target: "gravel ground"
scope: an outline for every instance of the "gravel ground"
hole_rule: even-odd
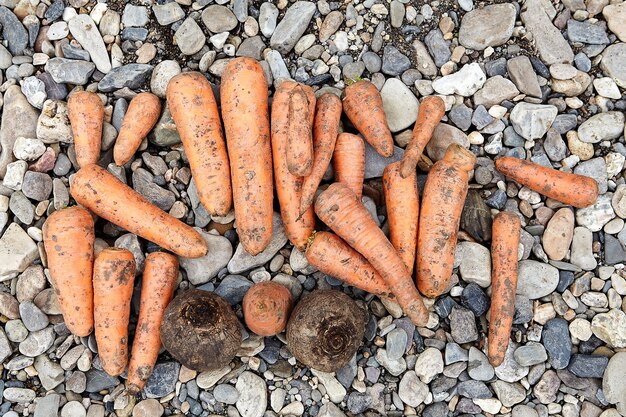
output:
[[[0,104],[3,108],[0,131],[0,415],[46,417],[159,416],[163,415],[294,416],[506,415],[516,417],[626,417],[626,227],[626,183],[622,173],[625,164],[626,2],[615,0],[527,0],[523,3],[440,0],[428,3],[398,0],[264,2],[243,0],[138,0],[95,3],[91,0],[0,0]],[[232,56],[250,56],[262,61],[270,86],[285,76],[338,95],[349,80],[369,78],[381,91],[389,123],[398,147],[389,161],[367,148],[365,204],[386,230],[380,178],[384,165],[399,158],[411,135],[420,97],[439,93],[445,100],[447,113],[420,162],[420,185],[428,168],[453,141],[469,148],[478,158],[462,220],[453,288],[438,300],[430,300],[431,317],[426,328],[415,328],[396,305],[361,292],[315,270],[287,241],[277,213],[273,241],[261,255],[250,258],[239,245],[233,215],[212,219],[200,205],[180,141],[167,109],[134,160],[121,169],[112,164],[112,147],[129,101],[138,91],[151,91],[163,98],[168,79],[186,69],[202,71],[215,84]],[[236,359],[221,371],[198,373],[180,366],[164,351],[145,390],[135,398],[124,393],[124,378],[110,378],[101,369],[94,337],[77,338],[68,333],[48,279],[41,228],[48,214],[73,203],[67,188],[77,165],[67,113],[67,95],[80,89],[98,92],[106,105],[101,164],[161,208],[201,230],[211,249],[205,258],[181,261],[180,290],[194,287],[224,295],[241,317],[241,299],[252,283],[271,279],[288,286],[296,298],[316,288],[337,288],[368,305],[370,316],[363,345],[349,365],[330,375],[298,364],[284,344],[284,336],[263,338],[247,333]],[[490,288],[490,226],[492,214],[505,209],[519,214],[522,224],[518,293],[512,338],[504,364],[494,369],[485,358]],[[595,178],[602,194],[592,207],[574,210],[504,178],[494,168],[494,158],[510,155]],[[158,248],[106,222],[97,223],[98,247],[113,245],[132,250],[140,270],[146,253]],[[131,330],[132,335],[139,300],[134,297]]]

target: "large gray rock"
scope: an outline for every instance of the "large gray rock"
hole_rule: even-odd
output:
[[[474,94],[474,103],[476,107],[482,105],[490,109],[492,106],[500,103],[505,100],[511,100],[520,93],[513,82],[499,75],[487,79],[487,80],[481,89]]]
[[[624,384],[624,376],[626,368],[626,352],[618,352],[610,359],[604,374],[602,382],[602,390],[607,401],[612,404],[617,404],[620,409],[626,410],[626,384]]]
[[[559,271],[551,265],[532,260],[524,260],[519,263],[518,276],[517,294],[522,295],[531,299],[538,299],[552,293],[557,287],[559,280]]]
[[[13,85],[8,88],[4,95],[4,105],[2,111],[2,118],[0,126],[0,145],[1,149],[0,158],[0,178],[4,178],[8,164],[14,161],[13,148],[17,137],[36,138],[36,132],[37,120],[39,116],[39,112],[29,104],[19,85]]]
[[[16,15],[8,8],[3,5],[0,8],[0,26],[2,29],[2,38],[7,41],[8,48],[13,55],[21,55],[28,44],[28,33]]]
[[[419,106],[418,100],[408,87],[400,80],[396,78],[390,78],[385,83],[380,93],[381,95],[388,125],[391,132],[397,132],[407,128],[413,124],[416,120]]]
[[[228,271],[232,274],[238,274],[262,265],[271,260],[274,256],[287,242],[287,238],[281,218],[278,213],[274,213],[273,218],[273,225],[272,238],[266,249],[257,255],[253,256],[246,252],[241,243],[238,246],[232,258],[228,264]]]
[[[307,28],[316,9],[315,3],[306,1],[297,1],[289,8],[280,22],[275,29],[270,40],[270,44],[271,48],[277,50],[283,54],[289,53],[293,48]]]
[[[229,240],[223,236],[207,233],[198,228],[195,228],[205,240],[209,248],[207,255],[200,258],[187,258],[179,257],[181,267],[186,271],[188,280],[194,285],[200,285],[206,283],[217,275],[219,271],[227,265],[233,253],[233,249]]]
[[[115,68],[105,75],[98,84],[98,89],[103,92],[109,92],[126,87],[130,88],[132,90],[138,89],[150,76],[153,69],[153,65],[143,64],[130,64]]]
[[[532,33],[535,45],[542,59],[548,66],[557,63],[572,63],[574,55],[569,43],[565,40],[561,33],[553,24],[551,19],[542,4],[542,0],[527,0],[524,4],[523,10],[521,14],[521,18],[525,25],[527,30]]]
[[[71,33],[74,38],[85,50],[89,52],[91,59],[99,71],[105,74],[111,71],[111,62],[105,44],[96,24],[88,14],[80,14],[69,21],[68,26]]]
[[[516,132],[527,140],[532,140],[542,138],[551,126],[558,112],[557,107],[550,105],[545,105],[520,102],[515,106],[511,112],[510,119],[512,125]]]
[[[201,50],[205,43],[206,38],[202,30],[193,18],[189,17],[180,25],[175,34],[177,44],[184,55],[192,55]]]
[[[87,84],[89,78],[96,68],[92,62],[55,57],[49,60],[46,64],[45,69],[52,77],[56,83],[65,83],[77,85],[82,85]]]
[[[481,9],[476,9],[464,14],[459,31],[459,42],[467,48],[475,50],[482,50],[490,46],[494,47],[504,44],[512,35],[517,11],[513,4],[508,3],[489,5]]]
[[[585,121],[578,127],[578,137],[582,142],[589,143],[596,143],[607,140],[612,140],[618,138],[623,134],[625,118],[624,113],[616,111],[598,113]]]
[[[267,407],[267,388],[263,379],[257,375],[249,371],[245,371],[239,376],[235,387],[239,393],[239,397],[236,403],[237,410],[238,410],[242,417],[262,417],[264,414]]]
[[[13,278],[23,271],[39,257],[37,246],[27,233],[16,223],[11,223],[0,240],[0,282]]]

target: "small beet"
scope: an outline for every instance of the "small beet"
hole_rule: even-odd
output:
[[[266,281],[257,284],[250,288],[243,299],[243,312],[245,321],[248,328],[258,335],[263,336],[272,336],[281,332],[286,328],[290,313],[293,306],[293,299],[289,289],[284,286],[274,282]]]
[[[233,359],[241,344],[242,334],[241,325],[230,305],[225,299],[211,292],[193,289],[188,290],[174,298],[166,309],[161,326],[161,339],[164,346],[173,357],[188,368],[199,371],[215,370],[224,367]]]
[[[318,290],[303,298],[295,307],[287,327],[287,344],[292,354],[301,362],[307,366],[325,372],[333,372],[345,366],[352,358],[361,344],[367,320],[367,313],[345,294],[334,290]]]

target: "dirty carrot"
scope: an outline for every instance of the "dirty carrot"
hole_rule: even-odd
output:
[[[189,161],[193,179],[197,189],[198,197],[202,204],[211,215],[226,216],[232,207],[232,191],[228,156],[218,107],[209,81],[200,72],[186,72],[173,77],[167,87],[167,100],[171,114],[181,138],[186,155]]]
[[[312,129],[309,109],[310,107],[308,95],[303,90],[304,86],[299,85],[291,91],[288,107],[288,135],[287,158],[287,164],[290,174],[301,177],[310,175],[313,165],[314,152],[312,134]],[[311,96],[315,101],[315,95]],[[314,102],[311,106],[315,108]]]
[[[303,179],[300,213],[303,213],[312,206],[317,189],[330,163],[339,131],[340,121],[342,110],[342,104],[337,95],[330,93],[326,93],[317,99],[315,117],[313,128],[314,160],[312,169],[310,175]]]
[[[383,174],[383,187],[387,211],[389,230],[389,240],[403,260],[410,275],[413,272],[416,254],[419,213],[419,198],[417,184],[417,176],[415,170],[404,179],[401,174],[401,162],[395,162],[386,167]]]
[[[260,253],[267,247],[272,237],[273,199],[272,154],[271,150],[267,83],[262,67],[256,60],[246,57],[232,59],[225,69],[221,81],[221,105],[230,161],[234,206],[239,238],[246,252],[252,255]]]
[[[476,159],[470,151],[457,144],[452,144],[447,149],[443,159],[434,164],[429,173],[423,191],[419,222],[416,273],[417,284],[421,293],[428,297],[433,298],[443,293],[448,289],[452,273],[461,214],[467,194],[469,172],[473,169]]]
[[[495,162],[496,169],[504,175],[529,188],[541,194],[558,201],[578,208],[582,208],[591,205],[597,200],[598,194],[598,186],[596,181],[590,177],[564,172],[546,167],[529,161],[507,156],[499,158]]]
[[[315,223],[314,213],[311,207],[303,213],[300,212],[300,206],[303,178],[295,176],[289,172],[287,161],[288,133],[289,121],[287,115],[288,111],[290,94],[299,85],[292,81],[284,81],[276,90],[272,104],[271,121],[271,139],[273,158],[274,175],[276,183],[276,191],[279,202],[281,215],[287,236],[292,243],[302,252],[306,246],[307,241],[313,231]],[[314,98],[314,94],[311,88],[306,86],[301,86],[302,91]],[[312,112],[314,108],[308,110]]]
[[[353,248],[364,256],[383,278],[395,296],[398,303],[416,326],[423,326],[427,323],[429,314],[422,300],[403,261],[382,231],[376,224],[370,214],[350,188],[343,183],[334,183],[326,190],[320,194],[315,203],[315,211],[319,218],[327,225],[341,238]]]
[[[380,154],[385,157],[390,157],[394,154],[393,139],[389,130],[381,96],[375,85],[370,82],[365,80],[361,80],[346,87],[344,91],[343,106],[344,111],[352,123],[370,145]]]
[[[265,281],[254,285],[249,289],[243,299],[242,306],[245,323],[255,334],[262,336],[273,336],[280,333],[286,328],[293,305],[293,298],[291,293],[287,287],[272,281]]]
[[[173,296],[177,283],[179,263],[177,257],[165,252],[152,252],[146,257],[142,280],[142,284],[139,313],[129,366],[127,384],[129,392],[136,393],[142,390],[150,375],[156,362],[161,347],[160,326],[166,308]]]
[[[114,147],[114,157],[115,163],[119,166],[125,165],[133,156],[141,144],[142,141],[152,129],[158,120],[161,112],[161,105],[159,97],[149,92],[145,92],[139,94],[132,99],[126,113]]]
[[[95,335],[102,369],[112,376],[117,376],[124,372],[128,361],[128,330],[131,300],[135,275],[135,260],[133,254],[125,249],[111,247],[103,250],[96,259],[94,265],[93,285],[94,299],[94,313]]]
[[[88,211],[80,207],[70,207],[52,213],[43,225],[43,241],[47,256],[48,267],[52,284],[58,300],[67,327],[73,334],[82,337],[87,336],[93,331],[93,297],[92,274],[94,258],[94,220]]]
[[[87,208],[99,216],[135,234],[153,242],[168,250],[173,252],[180,256],[194,258],[204,256],[208,250],[206,242],[199,233],[189,226],[176,219],[149,202],[142,196],[104,169],[96,165],[87,165],[79,170],[75,175],[70,187],[70,191],[76,202]]]
[[[401,162],[400,173],[404,179],[415,172],[417,164],[422,154],[425,147],[430,140],[435,129],[441,120],[445,113],[445,104],[441,98],[437,96],[429,96],[423,99],[419,107],[417,118],[413,131],[413,135],[406,149]]]
[[[488,345],[488,355],[490,363],[495,367],[499,366],[503,361],[509,342],[514,312],[516,290],[518,274],[518,248],[520,237],[520,219],[516,214],[509,212],[501,212],[494,217],[492,228],[492,243],[491,247],[492,259],[492,287]]]
[[[375,295],[386,297],[393,297],[389,287],[382,277],[366,259],[335,234],[330,232],[321,231],[315,233],[311,238],[305,255],[309,263],[325,274],[341,280],[347,284]]]
[[[68,100],[68,116],[71,125],[77,162],[80,167],[95,163],[99,160],[101,147],[103,123],[104,123],[104,107],[102,101],[96,93],[81,91],[71,94]]]
[[[340,182],[346,184],[357,196],[360,199],[362,195],[365,165],[365,145],[363,141],[359,136],[348,133],[341,133],[337,138],[333,158],[333,164],[335,179],[336,182]]]

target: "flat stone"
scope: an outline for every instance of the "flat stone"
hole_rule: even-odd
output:
[[[60,403],[60,394],[53,393],[45,396],[46,397],[39,398],[36,402],[34,413],[34,417],[57,417]]]
[[[54,81],[58,83],[66,83],[78,85],[85,85],[89,80],[89,78],[96,68],[94,64],[86,61],[72,60],[64,58],[51,58],[46,64],[45,68],[48,73],[50,73]]]
[[[369,143],[365,142],[365,172],[364,177],[365,179],[378,178],[382,177],[385,167],[391,163],[401,160],[404,154],[404,149],[394,146],[394,152],[392,156],[387,158],[380,155]]]
[[[548,321],[545,325],[542,332],[542,342],[548,354],[549,362],[555,369],[565,369],[570,362],[571,352],[571,342],[568,325],[567,321],[561,318],[555,318]]]
[[[339,28],[344,21],[344,14],[337,10],[332,11],[325,17],[319,30],[319,42],[326,42]]]
[[[27,47],[29,38],[26,29],[15,14],[8,8],[3,5],[0,8],[0,26],[2,29],[2,38],[7,41],[9,51],[15,56],[21,55]]]
[[[111,70],[111,62],[107,52],[106,47],[97,26],[91,17],[86,14],[80,14],[69,21],[68,25],[71,33],[75,40],[79,42],[82,47],[89,52],[91,59],[99,71],[106,74]]]
[[[162,398],[175,390],[181,365],[176,362],[164,362],[162,363],[157,363],[154,368],[152,373],[149,378],[144,389],[145,394],[149,398]]]
[[[457,387],[458,393],[462,396],[468,398],[479,398],[477,399],[492,398],[492,393],[484,382],[472,380],[471,379],[466,381],[460,382]]]
[[[593,334],[610,345],[616,348],[621,348],[626,347],[626,313],[617,309],[612,309],[605,313],[600,313],[594,316],[591,323]]]
[[[511,3],[488,5],[481,9],[475,9],[465,14],[461,22],[459,33],[459,43],[469,49],[481,51],[488,47],[494,47],[504,44],[512,36],[517,10]]]
[[[19,344],[19,350],[21,354],[31,357],[36,357],[46,352],[52,345],[54,341],[55,335],[53,328],[51,326],[38,331],[32,332],[26,337],[26,339]]]
[[[459,129],[445,123],[439,123],[439,124],[434,131],[431,139],[426,146],[426,154],[434,161],[438,161],[442,159],[448,146],[453,143],[456,143],[468,149],[470,145],[467,135]]]
[[[0,282],[13,278],[24,271],[29,265],[39,258],[39,252],[35,243],[21,227],[15,223],[11,223],[0,239]]]
[[[593,80],[594,87],[598,94],[606,98],[617,100],[621,99],[621,94],[617,85],[613,79],[609,77],[601,77]]]
[[[398,386],[398,394],[401,400],[406,404],[412,407],[416,407],[424,402],[429,392],[428,386],[420,380],[414,371],[409,371],[404,374]]]
[[[437,67],[427,48],[425,44],[418,40],[414,40],[412,44],[416,54],[416,69],[426,77],[434,77],[437,73]]]
[[[419,103],[417,99],[408,87],[401,81],[395,78],[389,78],[385,83],[381,91],[381,96],[383,101],[383,105],[389,127],[393,133],[403,130],[414,124],[418,114]]]
[[[503,381],[497,380],[491,385],[499,401],[506,407],[511,407],[516,404],[523,402],[526,398],[526,389],[519,383],[508,383]]]
[[[424,384],[429,384],[435,377],[443,372],[444,364],[441,352],[435,348],[427,348],[419,355],[415,364],[415,373]]]
[[[602,9],[602,13],[607,22],[609,30],[615,34],[622,42],[626,42],[626,5],[622,3],[615,4],[611,4],[606,6]]]
[[[398,49],[391,45],[386,45],[383,50],[382,65],[382,73],[393,76],[398,76],[411,67],[411,63],[408,57],[400,52]]]
[[[573,238],[574,228],[574,215],[571,209],[567,208],[562,208],[557,211],[550,220],[547,225],[543,235],[542,240],[544,250],[550,259],[555,260],[561,260],[566,256]]]
[[[322,372],[312,368],[311,371],[313,375],[317,377],[319,381],[324,387],[330,399],[334,403],[341,403],[345,396],[347,392],[346,390],[332,373],[328,373]]]
[[[618,352],[611,357],[604,373],[602,383],[602,390],[605,398],[609,403],[621,405],[622,409],[626,404],[626,384],[623,383],[624,373],[624,369],[626,369],[626,352]]]
[[[433,29],[428,33],[424,39],[424,43],[425,43],[437,67],[440,67],[450,60],[451,54],[450,49],[450,45],[449,41],[445,40],[442,33],[439,29]]]
[[[150,76],[153,69],[153,65],[143,64],[128,64],[113,69],[107,74],[106,74],[98,84],[98,89],[103,92],[109,92],[126,87],[132,90],[137,89],[147,81]]]
[[[461,297],[461,305],[473,312],[475,316],[479,317],[486,313],[490,306],[490,299],[481,288],[477,284],[471,283],[464,288]]]
[[[48,174],[39,172],[27,171],[24,176],[24,179],[22,185],[22,191],[26,197],[36,201],[43,201],[49,198],[52,191],[52,179]]]
[[[123,13],[122,18],[122,22],[125,27],[140,27],[144,26],[149,23],[149,18],[148,9],[144,6],[137,6],[130,4],[126,4]]]
[[[45,390],[52,390],[65,381],[64,369],[57,363],[52,361],[45,355],[39,355],[34,362],[34,366],[38,373],[39,378],[42,385]]]
[[[460,254],[461,263],[460,261],[459,271],[462,277],[465,282],[477,284],[485,289],[491,285],[491,256],[489,250],[485,247],[477,243],[471,242],[459,242],[457,246],[457,254]]]
[[[203,11],[202,16],[203,22],[209,31],[213,33],[227,32],[235,28],[238,24],[238,20],[229,8],[221,5],[210,5]]]
[[[552,124],[559,110],[555,106],[549,105],[532,104],[524,102],[520,102],[515,106],[511,112],[510,119],[512,125],[517,133],[526,139],[531,140],[542,138],[546,133]]]
[[[543,62],[548,65],[559,63],[572,63],[574,55],[569,43],[565,40],[559,30],[552,24],[552,19],[548,14],[542,4],[542,0],[530,0],[525,3],[521,14],[521,18],[527,30],[532,33],[535,45]]]
[[[163,188],[154,182],[154,176],[146,170],[142,168],[138,168],[133,174],[132,178],[133,188],[142,195],[149,201],[164,211],[168,211],[172,206],[176,200],[175,194],[171,191]]]
[[[244,295],[253,284],[253,283],[243,276],[237,275],[227,275],[222,281],[219,286],[215,289],[215,293],[226,299],[231,305],[239,304],[243,299]]]
[[[266,38],[270,38],[276,29],[276,25],[277,19],[279,12],[277,7],[273,3],[265,2],[261,4],[259,11],[259,16],[258,20],[259,24],[259,28],[261,32]]]
[[[475,380],[482,381],[489,381],[494,377],[495,373],[494,369],[489,362],[486,355],[482,352],[476,348],[472,346],[469,351],[468,373],[471,378]]]
[[[567,20],[567,29],[568,37],[571,42],[579,42],[596,45],[602,45],[610,43],[606,33],[606,29],[602,26],[588,22],[583,22],[572,19]]]
[[[163,4],[156,4],[152,5],[152,10],[158,23],[163,26],[169,25],[182,19],[185,17],[185,13],[179,4],[175,2],[171,2]]]
[[[545,362],[548,358],[546,350],[542,344],[533,342],[529,342],[527,345],[521,346],[516,349],[514,354],[514,358],[517,363],[522,366],[531,366],[539,364]]]
[[[181,72],[180,64],[173,60],[164,60],[155,66],[151,76],[150,88],[153,93],[162,98],[165,98],[167,86],[170,80]],[[166,4],[173,4],[178,5],[174,1]]]
[[[137,403],[133,409],[133,417],[159,417],[163,415],[164,409],[157,399],[147,399]]]
[[[612,193],[608,193],[599,196],[595,203],[585,208],[578,209],[576,212],[576,221],[580,226],[584,226],[592,232],[596,232],[601,230],[603,226],[615,217],[615,213],[612,207],[611,201],[612,199]]]
[[[490,108],[495,105],[499,104],[503,101],[512,99],[517,96],[520,92],[513,82],[499,75],[487,79],[482,88],[474,94],[474,103],[476,107],[482,105],[488,108]]]
[[[529,374],[529,367],[519,365],[514,358],[514,353],[518,346],[514,341],[510,341],[506,351],[504,360],[501,365],[495,368],[495,375],[501,380],[512,383],[520,380]]]
[[[36,131],[37,121],[39,113],[35,108],[30,105],[18,85],[12,85],[6,91],[3,96],[4,102],[0,127],[0,146],[2,150],[0,154],[0,177],[4,178],[7,170],[7,165],[14,161],[13,148],[17,137],[36,138]]]
[[[86,386],[85,391],[91,393],[98,392],[103,390],[112,388],[119,384],[119,379],[115,377],[110,376],[103,371],[93,368],[86,371],[87,382]]]
[[[609,358],[604,356],[593,355],[573,354],[568,366],[568,370],[578,377],[585,378],[602,378],[605,370],[608,364]]]
[[[524,260],[519,262],[518,277],[517,294],[525,296],[532,300],[541,298],[553,292],[556,288],[559,282],[559,274],[557,269],[551,265],[532,260]]]
[[[26,388],[9,387],[4,389],[3,395],[5,400],[14,403],[30,403],[36,398],[36,394],[33,390]]]
[[[477,340],[478,336],[474,314],[469,310],[455,306],[449,316],[450,320],[451,334],[455,342],[460,344],[467,343]]]
[[[239,397],[235,404],[242,417],[262,417],[264,414],[267,407],[267,389],[264,380],[252,372],[246,371],[239,376],[235,387],[239,393]]]
[[[207,243],[210,250],[208,254],[203,257],[194,259],[179,257],[180,265],[186,272],[188,280],[194,285],[200,285],[205,283],[216,277],[219,271],[226,267],[233,254],[233,250],[232,245],[228,239],[222,236],[207,233],[198,228],[195,229],[200,233]]]
[[[626,43],[617,43],[607,47],[603,52],[600,64],[601,69],[616,82],[619,87],[626,88]]]
[[[440,94],[447,95],[458,94],[465,97],[468,97],[472,95],[482,88],[486,81],[486,76],[480,66],[476,63],[472,63],[463,66],[460,70],[454,73],[435,80],[432,84],[433,89]]]
[[[270,44],[271,48],[278,51],[283,54],[289,53],[293,48],[307,28],[316,9],[315,3],[306,1],[297,1],[290,6],[280,22],[276,27],[270,39]]]
[[[613,111],[609,112],[605,112],[594,115],[581,124],[578,129],[578,137],[582,142],[589,143],[596,143],[607,140],[611,140],[619,138],[623,133],[624,129],[625,117],[622,112]]]
[[[47,315],[42,312],[32,301],[24,301],[20,303],[20,316],[24,325],[28,330],[32,332],[41,330],[45,328],[49,323]]]

